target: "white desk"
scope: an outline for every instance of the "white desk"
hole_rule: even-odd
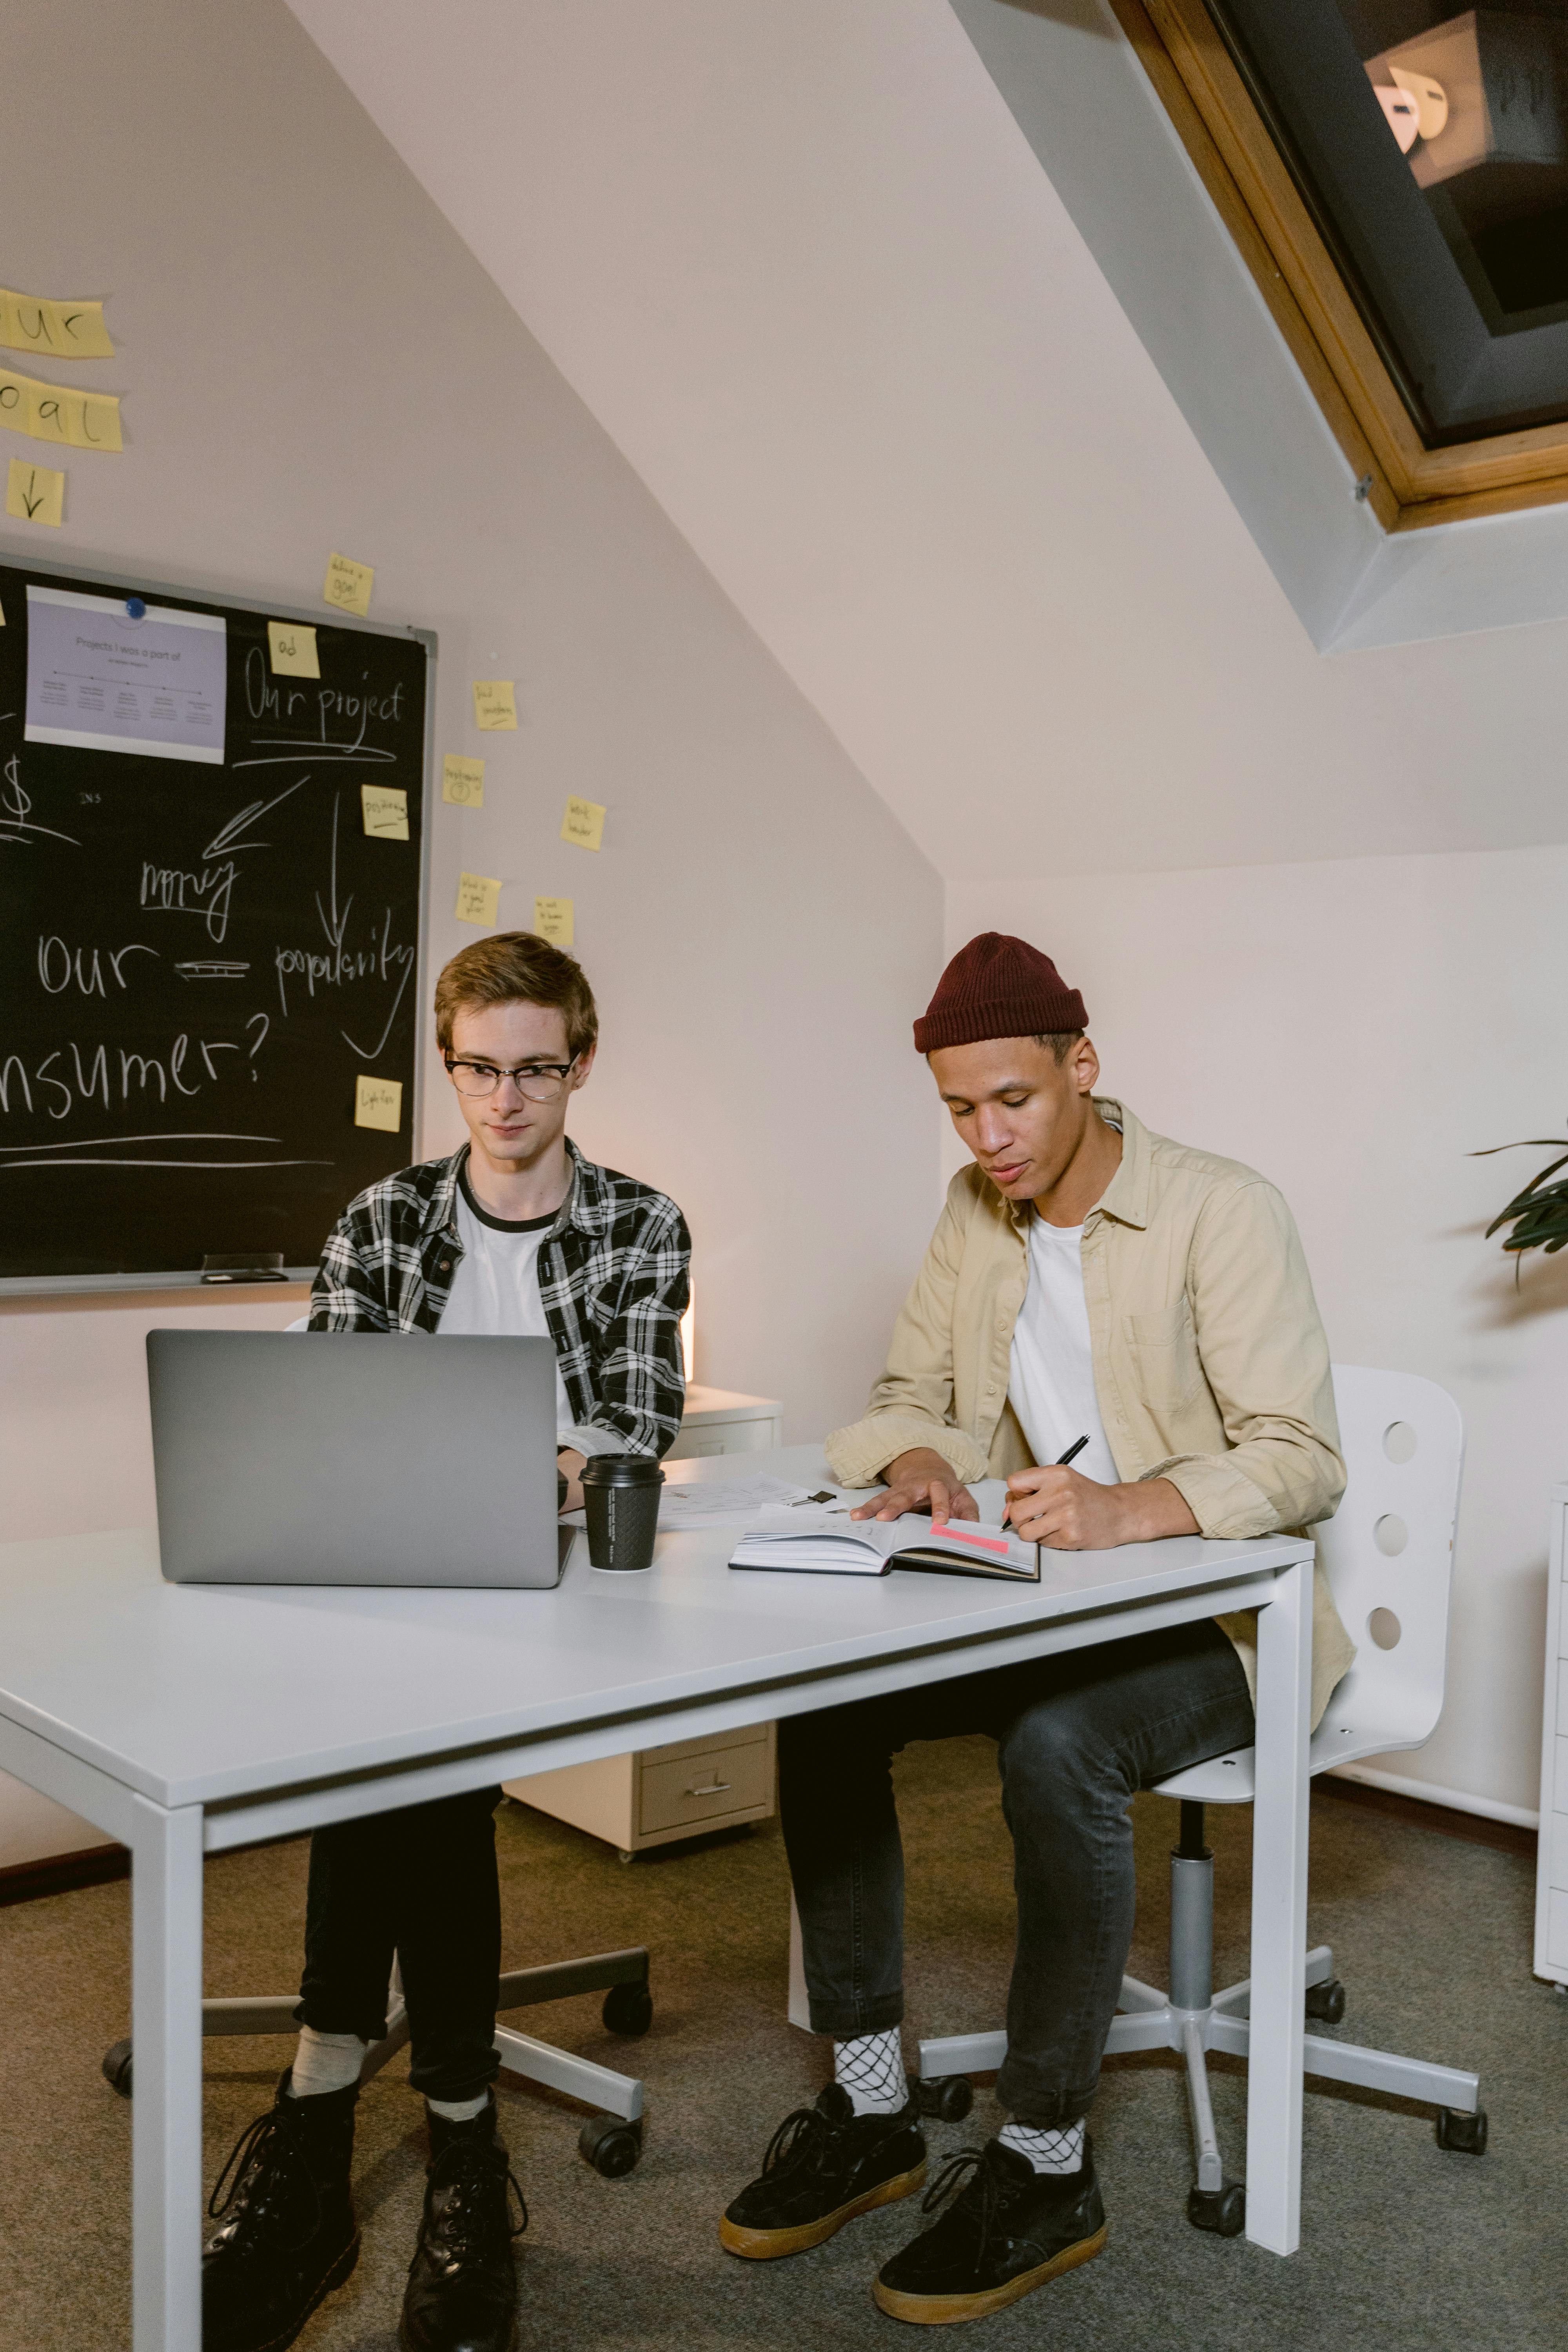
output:
[[[1312,1547],[1298,1538],[1217,1543],[1193,1537],[1099,1554],[1056,1554],[1038,1587],[927,1575],[850,1580],[728,1572],[725,1530],[661,1537],[654,1570],[636,1578],[590,1570],[581,1540],[561,1588],[548,1593],[168,1586],[158,1577],[155,1539],[144,1530],[0,1546],[0,1766],[122,1839],[132,1852],[134,2352],[200,2352],[202,1871],[203,1854],[626,1749],[630,1743],[682,1739],[1240,1607],[1261,1604],[1247,2173],[1247,2235],[1281,2254],[1299,2242]],[[818,1451],[781,1449],[769,1466],[814,1484],[826,1475]],[[682,1476],[723,1476],[723,1457],[682,1466]]]

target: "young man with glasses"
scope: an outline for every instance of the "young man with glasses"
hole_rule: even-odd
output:
[[[402,2352],[511,2352],[517,2330],[510,2174],[491,2088],[501,1930],[490,1789],[317,1830],[311,1842],[299,2051],[272,2106],[243,2135],[204,2266],[204,2352],[284,2352],[321,2299],[355,2267],[359,2241],[349,2181],[359,2068],[369,2046],[384,2033],[387,1989],[395,1954],[412,2032],[411,2084],[426,2100],[431,2147],[424,2212],[401,2314]],[[648,1187],[586,1160],[564,1132],[570,1099],[590,1076],[598,1039],[595,999],[576,961],[530,933],[478,940],[444,967],[435,994],[437,1038],[469,1138],[458,1152],[384,1180],[351,1203],[328,1240],[312,1293],[310,1329],[550,1335],[555,1344],[558,1458],[573,1508],[586,1457],[602,1453],[664,1454],[679,1432],[684,1400],[679,1326],[688,1300],[689,1233],[676,1203]],[[506,1464],[473,1465],[476,1474],[505,1478]]]
[[[1151,1133],[1121,1104],[1094,1095],[1099,1068],[1082,999],[1027,942],[987,932],[954,957],[913,1034],[973,1163],[956,1178],[865,1417],[826,1442],[833,1474],[848,1487],[883,1486],[855,1516],[978,1517],[966,1481],[1005,1476],[1008,1515],[1023,1538],[1059,1549],[1102,1549],[1172,1536],[1251,1537],[1331,1517],[1344,1486],[1327,1346],[1295,1224],[1279,1192],[1248,1168]],[[727,2209],[721,2237],[731,2253],[763,2260],[816,2247],[860,2213],[910,2195],[923,2183],[927,2151],[901,2062],[903,1869],[889,1758],[910,1741],[980,1733],[994,1738],[1015,1856],[1017,1937],[996,2096],[1010,2118],[994,2138],[952,2159],[928,2196],[938,2218],[882,2267],[872,2292],[883,2312],[923,2325],[967,2321],[1001,2309],[1100,2252],[1107,2229],[1085,2125],[1132,1933],[1135,1885],[1129,1805],[1138,1788],[1252,1739],[1257,1613],[1249,1611],[787,1719],[779,1726],[780,1811],[798,1910],[813,2029],[834,2039],[835,2081],[773,2136],[759,2175]],[[1354,1654],[1320,1569],[1313,1626],[1313,1724]]]

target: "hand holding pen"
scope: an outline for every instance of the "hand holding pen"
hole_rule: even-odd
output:
[[[1023,1482],[1036,1475],[1031,1473],[1016,1474],[1007,1480],[1008,1496],[1003,1510],[1004,1522],[1012,1521],[1018,1525],[1015,1504],[1026,1505],[1029,1517],[1034,1517],[1037,1508],[1035,1490],[1025,1486]],[[1052,1467],[1059,1469],[1068,1467],[1089,1444],[1089,1434],[1086,1433],[1071,1444]]]

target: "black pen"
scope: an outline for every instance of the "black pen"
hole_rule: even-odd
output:
[[[1067,1449],[1054,1466],[1065,1466],[1070,1464],[1089,1442],[1089,1435],[1086,1433]]]

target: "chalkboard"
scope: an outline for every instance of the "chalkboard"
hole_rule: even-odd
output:
[[[151,583],[0,562],[0,1290],[71,1289],[199,1279],[205,1257],[279,1252],[291,1274],[313,1269],[328,1228],[353,1195],[413,1158],[424,1003],[421,945],[433,635],[211,599]],[[277,668],[268,625],[300,623],[278,656],[308,668],[312,628],[319,677]],[[356,1125],[356,1106],[388,1124]],[[378,1082],[363,1105],[359,1079]]]

